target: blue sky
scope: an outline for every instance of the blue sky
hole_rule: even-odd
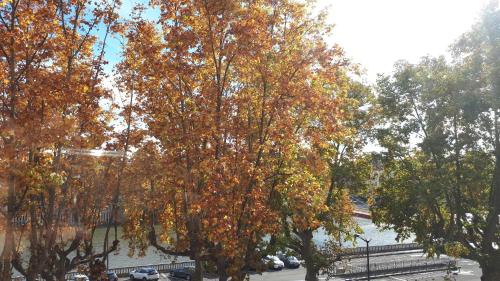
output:
[[[109,63],[105,68],[105,70],[108,74],[112,73],[114,65],[120,61],[121,57],[121,50],[122,48],[121,43],[121,39],[115,36],[108,39],[106,50],[106,58]],[[124,0],[120,8],[119,13],[122,19],[130,19],[134,7],[138,4],[146,4],[150,1],[146,0]],[[159,11],[150,9],[144,11],[144,15],[149,18],[155,18],[159,16]]]

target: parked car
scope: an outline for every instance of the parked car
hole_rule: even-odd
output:
[[[188,280],[191,280],[195,270],[195,267],[191,266],[189,267],[185,267],[173,270],[170,272],[170,276],[173,277],[180,278]]]
[[[143,267],[145,268],[140,268],[131,272],[130,273],[130,279],[133,280],[159,280],[160,276],[158,272],[158,271],[153,268],[147,267]]]
[[[287,268],[298,268],[300,267],[300,263],[298,259],[294,256],[279,255],[279,259],[285,264],[283,265]]]
[[[118,281],[118,277],[116,273],[111,271],[108,271],[107,274],[108,281]]]
[[[73,281],[89,281],[89,279],[86,275],[78,273],[76,274],[75,274],[68,280]]]
[[[276,256],[270,255],[268,255],[263,258],[263,261],[267,264],[269,269],[278,270],[282,270],[284,267],[284,263]]]

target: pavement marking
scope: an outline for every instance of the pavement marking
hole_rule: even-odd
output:
[[[423,254],[412,254],[408,256],[412,257],[422,257],[426,254],[421,253]]]
[[[328,278],[324,277],[319,277],[318,280],[325,280]],[[297,280],[290,280],[293,281],[306,281],[303,279],[299,279]]]
[[[469,270],[471,271],[467,271],[461,270],[459,273],[458,271],[458,275],[473,275],[473,271]]]
[[[407,279],[404,279],[392,276],[389,276],[390,278],[398,281],[407,281]]]

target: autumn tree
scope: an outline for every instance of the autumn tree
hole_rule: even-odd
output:
[[[343,114],[338,123],[339,129],[330,135],[325,135],[324,139],[309,146],[302,145],[297,148],[293,157],[287,161],[286,170],[289,175],[284,182],[280,195],[275,198],[275,207],[280,210],[282,219],[282,230],[277,236],[273,236],[269,245],[270,251],[274,252],[278,249],[285,251],[289,249],[304,260],[306,269],[305,280],[318,280],[319,271],[329,269],[330,257],[313,240],[313,234],[321,228],[330,236],[329,244],[335,244],[340,250],[342,240],[352,238],[352,233],[359,231],[353,219],[354,208],[350,198],[350,194],[366,194],[369,186],[369,181],[372,164],[369,156],[363,150],[370,137],[374,122],[373,117],[375,110],[373,99],[370,89],[359,82],[346,78],[342,83],[338,83],[337,93],[343,93],[342,103],[337,106]],[[317,112],[312,110],[313,116],[317,116]]]
[[[105,184],[96,180],[96,175],[103,175],[107,165],[90,160],[84,156],[80,157],[71,152],[100,147],[105,140],[108,120],[99,103],[110,95],[102,86],[105,45],[116,21],[114,10],[119,3],[80,1],[35,1],[13,0],[0,2],[0,97],[2,102],[0,108],[0,187],[6,191],[1,194],[2,220],[5,231],[5,237],[0,266],[0,280],[10,280],[12,266],[29,280],[34,280],[39,273],[45,280],[64,280],[66,273],[93,255],[90,236],[96,216],[89,211],[101,208],[94,192],[89,192],[90,188],[102,188]],[[21,230],[15,222],[22,214],[27,217],[26,224]],[[68,216],[78,222],[78,227],[68,230]],[[27,243],[28,254],[15,246]],[[21,231],[26,231],[27,236],[19,235]],[[99,40],[98,33],[105,35]],[[86,201],[90,206],[81,206]],[[87,207],[89,212],[79,209]]]
[[[394,228],[402,238],[413,233],[429,254],[446,254],[468,258],[478,262],[482,270],[481,281],[499,280],[500,244],[499,218],[500,212],[500,169],[499,116],[500,112],[499,63],[500,13],[497,3],[493,2],[484,12],[481,19],[470,32],[463,35],[452,47],[454,60],[450,63],[443,58],[425,58],[418,64],[403,62],[397,64],[393,75],[381,77],[378,83],[380,94],[379,99],[387,126],[380,131],[379,141],[386,148],[383,179],[375,199],[374,218],[376,222]]]
[[[286,170],[291,174],[279,189],[280,194],[275,199],[275,206],[281,213],[282,231],[273,236],[266,250],[273,254],[276,250],[287,251],[303,259],[306,272],[305,280],[310,281],[318,280],[320,270],[326,267],[327,257],[323,255],[319,245],[314,244],[313,234],[322,228],[330,236],[330,240],[337,242],[344,238],[340,234],[348,233],[356,229],[356,225],[352,218],[354,207],[350,199],[348,190],[336,186],[332,188],[329,169],[326,161],[314,150],[302,149],[297,155],[298,159]]]
[[[245,265],[260,259],[254,250],[265,235],[278,231],[280,223],[279,211],[270,204],[289,176],[285,170],[284,160],[292,158],[300,147],[324,142],[339,129],[338,120],[343,114],[338,110],[344,96],[340,85],[345,77],[345,62],[341,50],[336,46],[329,48],[323,39],[330,29],[324,23],[324,17],[316,18],[309,16],[310,5],[293,1],[151,1],[152,7],[160,10],[160,18],[158,22],[140,18],[130,23],[123,61],[118,68],[124,91],[135,91],[137,100],[137,112],[141,112],[149,137],[157,142],[157,149],[161,154],[161,175],[153,184],[156,193],[167,197],[157,197],[161,202],[158,217],[163,232],[158,234],[143,212],[142,205],[126,207],[126,211],[130,218],[126,227],[128,237],[142,237],[153,246],[170,241],[167,246],[157,247],[166,253],[188,255],[197,262],[195,280],[201,280],[202,261],[210,261],[217,265],[220,280],[226,280],[230,276],[235,280],[242,280],[245,274],[241,270]],[[168,239],[173,232],[176,239]],[[146,230],[148,235],[137,234]]]

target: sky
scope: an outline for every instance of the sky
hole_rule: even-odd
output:
[[[330,41],[340,44],[351,59],[362,66],[366,72],[366,77],[369,82],[374,82],[378,73],[390,73],[395,62],[401,58],[416,63],[422,56],[429,55],[436,56],[445,55],[449,47],[460,35],[469,30],[474,23],[478,20],[482,10],[489,0],[318,0],[318,9],[326,9],[329,15],[328,22],[336,24]]]
[[[449,47],[460,35],[469,30],[478,19],[482,10],[490,0],[317,0],[317,10],[326,10],[329,15],[328,22],[335,24],[333,36],[327,40],[333,43],[338,43],[343,47],[348,57],[362,66],[366,74],[365,78],[369,82],[375,82],[378,73],[390,73],[395,62],[402,59],[415,63],[423,56],[428,55],[437,56],[446,54]],[[129,15],[135,3],[146,3],[146,0],[124,0],[120,13],[123,17]],[[112,44],[109,55],[112,66],[119,60],[119,44]]]

